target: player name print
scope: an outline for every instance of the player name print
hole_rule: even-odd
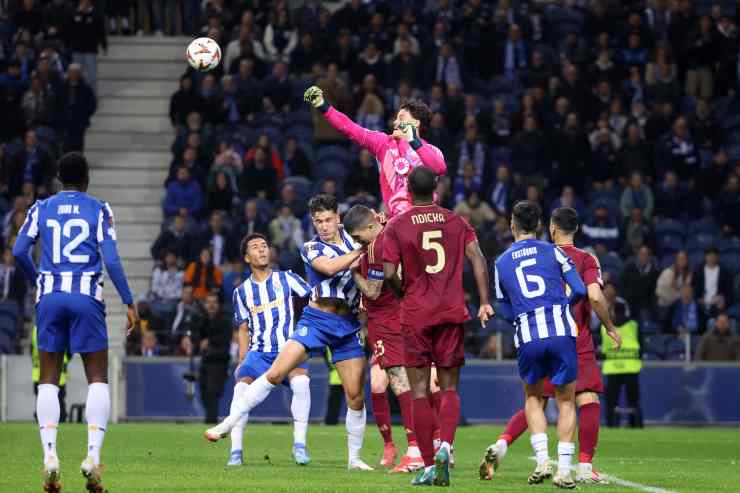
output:
[[[58,207],[57,214],[61,215],[64,214],[78,214],[80,213],[79,209],[79,205],[76,205],[66,204],[64,205],[59,205]]]
[[[445,219],[444,214],[432,212],[427,213],[415,214],[411,216],[411,220],[414,225],[433,223],[444,223]]]
[[[530,248],[526,248],[519,250],[518,250],[512,253],[512,259],[517,259],[523,257],[537,255],[537,248],[535,247],[528,247]]]

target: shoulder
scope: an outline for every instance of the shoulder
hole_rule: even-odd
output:
[[[433,152],[434,152],[441,157],[443,157],[444,156],[441,150],[436,146],[423,139],[421,139],[425,147],[427,147],[433,150]]]

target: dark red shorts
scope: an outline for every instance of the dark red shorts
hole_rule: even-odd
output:
[[[600,370],[593,352],[578,353],[578,373],[576,381],[576,393],[587,392],[604,393],[604,388]],[[554,387],[546,377],[542,394],[546,397],[554,397]]]
[[[464,351],[464,333],[462,324],[444,324],[435,326],[421,327],[401,326],[405,347],[405,367],[412,367],[431,366],[432,362],[441,368],[451,368],[463,366],[465,362]]]
[[[379,365],[384,370],[392,367],[404,365],[404,339],[400,331],[400,320],[386,322],[368,321],[368,342],[373,353],[373,358]]]

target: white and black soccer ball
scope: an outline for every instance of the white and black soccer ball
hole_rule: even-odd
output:
[[[191,67],[200,71],[209,71],[217,67],[221,60],[221,50],[217,42],[210,38],[202,37],[192,41],[187,48],[186,55],[187,60]]]

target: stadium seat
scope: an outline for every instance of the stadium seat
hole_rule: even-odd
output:
[[[507,147],[499,146],[492,146],[491,150],[491,154],[493,162],[495,167],[503,163],[507,164],[511,163],[511,149]]]
[[[287,114],[286,124],[293,125],[297,124],[313,126],[313,117],[311,112],[308,108],[304,108],[293,111]]]
[[[703,251],[695,251],[693,252],[689,252],[689,262],[692,269],[699,267],[704,261],[704,257],[705,255]]]
[[[602,270],[609,273],[612,278],[617,278],[621,272],[624,266],[624,263],[620,257],[616,255],[608,254],[599,259],[600,261]]]
[[[345,162],[349,162],[350,158],[349,153],[346,148],[340,146],[334,145],[320,147],[317,151],[316,156],[319,161],[322,161],[330,157],[334,157],[335,159],[340,160]]]
[[[696,234],[712,235],[717,236],[719,229],[716,223],[712,217],[705,217],[700,219],[690,222],[688,226],[687,231],[688,235],[698,235]]]
[[[713,234],[699,233],[691,233],[688,239],[686,247],[691,252],[704,251],[708,248],[716,245],[716,238]]]
[[[676,361],[684,360],[686,353],[686,344],[684,338],[680,336],[673,336],[667,341],[666,348],[666,359]]]
[[[721,254],[730,253],[740,253],[740,236],[734,236],[727,238],[720,238],[718,241],[716,246]]]
[[[669,234],[681,236],[685,236],[686,232],[686,226],[682,222],[672,219],[660,219],[662,220],[657,220],[654,229],[656,236],[659,236],[663,234]]]
[[[300,200],[308,201],[312,184],[307,178],[300,176],[290,176],[283,181],[283,185],[292,184]]]
[[[665,359],[666,353],[666,337],[660,334],[656,334],[643,337],[643,355],[648,357],[645,359],[652,359],[661,360]]]
[[[731,253],[720,256],[720,263],[726,267],[734,274],[740,273],[740,253]]]
[[[0,354],[9,354],[13,352],[13,339],[9,335],[2,331],[0,331]]]
[[[0,331],[5,333],[12,338],[14,338],[18,328],[18,318],[6,312],[0,312]]]
[[[661,271],[673,265],[675,262],[676,255],[672,253],[670,253],[665,255],[660,258],[660,263],[659,263]]]
[[[313,127],[309,125],[302,123],[294,123],[287,127],[285,132],[286,136],[293,137],[300,141],[309,141],[313,139],[314,131]]]
[[[683,236],[672,234],[662,234],[658,235],[657,234],[656,243],[658,251],[661,255],[674,254],[685,248]]]
[[[734,319],[740,321],[740,302],[729,307],[726,312],[728,316],[729,316]]]

